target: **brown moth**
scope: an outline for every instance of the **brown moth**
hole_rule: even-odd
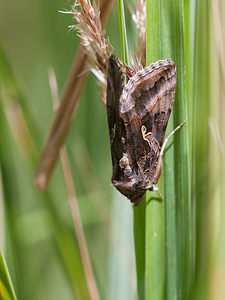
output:
[[[109,60],[107,83],[107,110],[111,147],[112,164],[113,168],[112,183],[116,188],[132,202],[137,206],[147,190],[154,190],[159,192],[155,185],[158,181],[161,174],[162,158],[166,140],[163,145],[164,136],[173,104],[175,94],[176,80],[176,65],[170,60],[160,60],[139,71],[125,84],[125,77],[121,65],[113,53]],[[178,128],[177,128],[170,134],[172,135]],[[180,124],[179,128],[184,124]]]

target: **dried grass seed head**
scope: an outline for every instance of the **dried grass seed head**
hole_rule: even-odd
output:
[[[89,0],[81,0],[76,2],[72,7],[72,13],[77,22],[77,23],[74,27],[78,32],[78,36],[80,37],[82,45],[84,45],[87,54],[89,59],[90,68],[101,82],[106,82],[108,62],[109,57],[110,53],[110,48],[106,42],[103,35],[100,18],[100,13],[95,3],[93,8]]]

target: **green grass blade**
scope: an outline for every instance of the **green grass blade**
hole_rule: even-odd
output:
[[[191,230],[191,216],[189,154],[188,133],[188,127],[184,126],[180,131],[175,134],[174,141],[164,155],[163,170],[165,205],[165,245],[163,242],[164,236],[163,232],[164,228],[163,203],[155,201],[150,201],[146,211],[146,267],[150,268],[150,272],[146,270],[146,299],[163,299],[164,295],[169,299],[186,299],[190,290],[192,269],[192,254],[191,249],[192,245]],[[184,120],[188,120],[187,99],[187,92],[185,66],[184,27],[183,21],[184,17],[183,1],[174,0],[168,1],[160,0],[162,1],[147,1],[147,65],[156,60],[170,58],[176,63],[177,71],[177,82],[176,93],[173,112],[170,118],[166,135]],[[151,243],[153,239],[153,234],[157,234],[153,230],[155,224],[158,224],[158,232],[161,233],[158,243]],[[160,246],[165,248],[165,257],[162,249],[158,253],[158,258],[154,256]],[[159,288],[156,288],[152,281],[155,276],[158,276],[157,284]],[[147,251],[148,244],[156,250]],[[158,264],[159,274],[153,272],[158,269],[155,264],[161,262]],[[166,288],[163,292],[164,281],[166,277]],[[162,271],[166,262],[166,274]]]
[[[145,225],[146,205],[144,199],[143,199],[141,203],[136,207],[134,207],[134,241],[135,249],[136,261],[137,283],[137,287],[138,295],[139,299],[144,299],[145,291]]]
[[[188,127],[192,125],[187,122],[187,126],[185,126],[176,134],[174,138],[175,178],[175,190],[177,214],[176,228],[177,238],[177,262],[178,266],[177,273],[177,278],[178,282],[177,291],[179,299],[188,299],[192,285],[193,263],[193,249],[194,251],[192,236],[192,212],[190,192],[190,176],[189,153],[189,146]],[[173,1],[173,12],[171,16],[172,21],[173,35],[176,36],[175,41],[173,44],[172,55],[177,67],[177,84],[175,102],[173,114],[175,126],[184,120],[188,120],[188,114],[187,91],[190,87],[186,83],[186,73],[184,35],[184,12],[183,1]]]
[[[164,248],[165,250],[164,240],[164,203],[157,198],[155,200],[153,193],[146,193],[146,242],[145,251],[146,249],[145,258],[146,262],[145,285],[145,299],[163,299],[165,292],[165,255]],[[160,5],[160,1],[154,3],[151,1],[146,1],[146,66],[159,59],[162,59],[160,51]],[[160,180],[158,186],[163,194],[162,180]]]
[[[145,282],[145,209],[146,205],[144,199],[138,207],[134,207],[134,219],[133,223],[134,233],[134,239],[135,253],[136,261],[137,283],[137,291],[139,299],[144,299],[145,289],[144,290]],[[118,0],[118,12],[120,31],[121,46],[122,54],[123,59],[126,64],[128,64],[128,46],[126,29],[125,18],[124,5],[123,0]]]
[[[0,299],[3,300],[15,300],[17,299],[15,293],[11,279],[7,266],[2,250],[0,248]]]
[[[194,164],[193,173],[193,190],[195,205],[195,239],[196,249],[195,270],[196,274],[195,281],[195,295],[196,299],[207,299],[209,288],[207,282],[208,270],[208,264],[207,260],[209,253],[209,235],[205,236],[206,222],[208,223],[206,210],[207,204],[213,190],[213,188],[210,189],[210,178],[213,182],[211,175],[211,169],[209,175],[207,174],[209,169],[209,158],[208,153],[210,145],[209,138],[208,121],[209,113],[212,114],[209,107],[210,103],[210,92],[211,88],[216,90],[217,86],[212,82],[210,85],[210,78],[211,74],[210,69],[210,62],[212,55],[210,58],[210,19],[209,6],[206,2],[196,1],[196,16],[195,39],[194,81],[193,88],[194,93],[193,102],[194,109],[193,120],[193,139],[194,143],[193,152],[193,160]],[[216,100],[220,97],[216,97],[213,100],[213,106],[216,107]],[[213,160],[216,164],[216,159],[214,156]],[[216,78],[215,73],[212,78]]]
[[[146,211],[146,225],[145,238],[146,242],[145,247],[145,299],[164,299],[165,287],[165,263],[164,256],[165,258],[164,241],[164,212],[163,205],[158,198],[157,194],[157,200],[155,200],[150,192],[147,192],[146,197],[147,204]]]
[[[110,287],[110,295],[109,299],[128,299],[132,298],[133,291],[130,285],[134,284],[133,280],[136,280],[135,275],[133,276],[131,270],[124,271],[119,265],[115,271],[114,269],[114,276],[112,277],[113,281]],[[129,234],[130,236],[129,225],[132,229],[132,218],[130,218],[130,203],[122,204],[121,201],[129,201],[122,198],[125,198],[117,193],[119,192],[114,192],[114,196],[113,211],[114,218],[118,218],[116,227],[122,227],[120,234],[126,234],[127,236],[126,240],[127,240],[126,244],[132,252],[134,249],[129,244]],[[127,32],[125,16],[124,4],[124,0],[117,0],[118,10],[118,14],[120,34],[120,41],[122,56],[122,60],[125,64],[129,65],[129,48],[127,36]],[[132,264],[132,256],[128,259],[130,260],[129,264]],[[133,36],[132,28],[131,27],[129,33]],[[122,263],[126,265],[126,259],[125,257]],[[127,278],[123,276],[129,272],[129,276]],[[124,253],[124,249],[119,248],[120,252]],[[135,241],[135,251],[137,244]],[[136,219],[134,215],[134,224]],[[115,285],[117,289],[115,293],[115,291]],[[137,237],[135,234],[134,239]],[[119,206],[119,211],[117,210]],[[135,254],[137,255],[137,250]],[[128,253],[126,256],[128,257]]]
[[[110,300],[118,299],[116,300],[132,299],[134,294],[135,288],[135,284],[136,276],[135,271],[132,267],[135,265],[134,256],[133,242],[132,235],[132,226],[133,218],[132,214],[133,212],[130,203],[115,188],[113,192],[112,214],[111,227],[110,233],[112,244],[116,246],[111,248],[109,254],[109,271],[110,269],[109,278],[109,284],[107,296],[105,299]]]
[[[5,200],[5,209],[7,213],[6,226],[8,231],[7,242],[7,246],[12,252],[12,258],[15,269],[16,284],[23,290],[23,285],[28,275],[29,270],[26,271],[21,264],[21,260],[24,259],[23,250],[16,236],[18,230],[16,220],[18,216],[23,215],[20,205],[22,200],[19,196],[22,189],[23,183],[22,178],[28,177],[29,187],[25,187],[27,191],[31,187],[31,200],[40,204],[49,216],[49,227],[53,233],[53,237],[55,244],[55,253],[58,254],[58,259],[62,265],[72,292],[77,299],[88,299],[88,294],[79,252],[73,233],[61,220],[54,204],[55,199],[51,192],[44,192],[41,197],[39,193],[32,183],[33,179],[34,161],[35,153],[37,153],[34,140],[30,141],[34,148],[29,156],[26,157],[27,161],[23,170],[23,176],[21,176],[20,159],[20,153],[11,133],[5,111],[7,101],[12,99],[21,109],[25,118],[27,112],[22,111],[24,110],[23,102],[24,98],[18,86],[17,81],[11,68],[4,54],[0,48],[0,62],[3,72],[0,77],[0,124],[2,129],[0,132],[0,143],[5,146],[0,148],[0,160],[2,172],[3,188]],[[30,117],[29,124],[29,128],[30,132],[35,132],[34,123]],[[22,297],[21,292],[17,290],[18,297]],[[32,175],[26,170],[32,168]],[[44,253],[40,260],[44,260]],[[10,267],[12,262],[8,261]],[[25,270],[20,274],[21,269]],[[39,200],[42,198],[43,202]],[[28,124],[26,117],[25,120]]]
[[[117,5],[118,3],[118,15],[119,21],[120,35],[121,45],[122,55],[122,59],[124,63],[128,64],[128,46],[126,28],[126,24],[124,6],[124,1],[122,0],[118,0]]]

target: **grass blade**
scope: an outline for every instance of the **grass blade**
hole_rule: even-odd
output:
[[[121,45],[122,55],[122,59],[124,63],[128,64],[128,46],[126,28],[126,24],[124,6],[124,1],[122,0],[118,0],[117,5],[118,3],[118,15],[119,21],[120,35]]]
[[[209,185],[210,176],[207,175],[208,171],[208,129],[207,127],[209,111],[210,91],[210,53],[210,44],[209,31],[210,17],[207,3],[196,1],[195,6],[196,11],[195,42],[193,93],[193,147],[193,170],[192,174],[193,180],[193,191],[195,206],[194,227],[195,225],[195,245],[196,249],[195,260],[195,288],[196,286],[195,293],[196,299],[206,299],[208,284],[205,285],[208,274],[207,269],[208,265],[207,261],[208,253],[208,238],[203,234],[206,229],[207,218],[206,203],[209,199],[210,192]],[[206,50],[202,53],[202,47]]]
[[[110,285],[108,299],[129,299],[133,298],[135,291],[135,286],[134,281],[136,280],[133,266],[135,265],[133,253],[134,253],[132,235],[132,210],[129,202],[120,194],[116,191],[113,192],[112,221],[112,241],[118,242],[121,237],[121,241],[117,250],[118,254],[111,251],[110,256]],[[122,61],[127,65],[129,65],[129,49],[127,35],[125,15],[124,4],[124,0],[118,0],[117,3],[118,9],[118,13],[120,36],[120,43],[122,55]],[[120,228],[120,235],[116,234],[116,228]],[[126,201],[126,203],[122,203],[121,201]],[[125,265],[125,268],[122,266]]]
[[[0,250],[0,299],[3,300],[15,300],[17,299],[15,293],[12,283],[11,279],[7,266],[2,250]]]
[[[144,299],[145,291],[145,227],[146,205],[144,199],[143,199],[141,203],[136,207],[134,207],[134,221],[133,225],[134,229],[134,242],[135,248],[136,262],[137,282],[137,286],[138,296],[140,300]]]
[[[169,148],[164,157],[163,170],[165,205],[165,245],[164,242],[164,227],[163,204],[152,199],[147,206],[146,213],[146,267],[151,270],[146,270],[146,299],[163,299],[165,294],[167,299],[185,299],[188,295],[191,283],[192,254],[191,251],[192,242],[191,237],[191,208],[190,193],[188,127],[184,126],[180,131],[175,134],[173,146]],[[177,71],[177,85],[173,112],[170,118],[166,135],[174,128],[184,120],[188,120],[187,99],[187,90],[185,72],[184,23],[183,25],[184,13],[183,2],[175,0],[167,1],[162,0],[157,2],[153,1],[147,1],[147,65],[156,60],[170,58],[176,63]],[[157,244],[154,240],[153,235],[159,234]],[[156,250],[148,251],[148,244]],[[163,290],[165,277],[166,279],[166,289]],[[166,274],[163,272],[164,268],[164,264],[166,264]],[[153,230],[157,224],[157,232]],[[165,257],[163,250],[165,246]],[[157,251],[161,246],[161,251]],[[157,281],[153,278],[157,277]]]
[[[0,98],[0,119],[1,127],[0,138],[1,144],[5,146],[0,148],[0,160],[2,171],[2,176],[5,205],[5,209],[7,213],[6,227],[8,231],[7,242],[7,246],[12,252],[11,262],[9,261],[9,266],[15,267],[15,276],[17,281],[15,284],[19,286],[20,290],[17,290],[18,297],[23,298],[24,286],[29,273],[25,271],[21,273],[23,266],[20,264],[23,256],[23,250],[16,236],[18,230],[15,215],[15,210],[17,215],[22,215],[20,204],[22,200],[19,196],[21,186],[20,177],[29,176],[29,181],[31,177],[26,171],[27,166],[34,168],[34,159],[37,149],[31,147],[29,158],[27,154],[28,148],[26,154],[27,164],[22,176],[20,170],[18,150],[20,145],[16,144],[11,133],[6,113],[6,106],[7,102],[13,101],[16,105],[20,107],[24,114],[24,120],[27,121],[23,103],[24,99],[17,84],[14,74],[8,63],[4,54],[0,51],[0,62],[4,70],[0,82],[1,91]],[[50,223],[49,228],[53,229],[53,236],[56,250],[55,251],[58,255],[58,259],[62,264],[66,276],[70,284],[73,295],[79,299],[88,299],[88,295],[79,253],[73,233],[66,227],[60,219],[54,201],[55,199],[49,191],[43,194],[43,202],[40,201],[40,195],[38,195],[36,190],[31,187],[32,191],[32,201],[43,204],[43,208],[48,213]],[[28,127],[31,132],[35,132],[35,127],[30,118]],[[28,134],[31,138],[30,144],[34,147],[35,143],[32,138],[32,134]],[[16,142],[20,140],[22,145],[22,139],[17,138]],[[44,253],[41,259],[44,260]],[[19,165],[14,165],[16,161]],[[23,126],[16,126],[20,128]],[[17,179],[19,182],[17,185]]]
[[[135,251],[136,261],[137,283],[137,287],[139,299],[144,299],[144,290],[145,258],[145,247],[144,249],[145,241],[145,202],[143,201],[138,207],[134,207],[134,218],[133,222],[134,234],[134,239]],[[125,19],[124,5],[123,0],[118,0],[118,12],[120,31],[121,46],[122,54],[123,61],[128,65],[128,48],[126,28]]]

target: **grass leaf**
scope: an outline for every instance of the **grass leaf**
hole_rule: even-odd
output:
[[[7,266],[2,250],[0,248],[0,299],[3,300],[15,300],[17,299],[15,293],[11,279]]]
[[[117,5],[118,3],[118,15],[119,21],[120,35],[121,45],[122,55],[122,59],[124,63],[128,64],[128,46],[126,28],[126,23],[124,7],[124,1],[122,0],[118,0]]]
[[[170,141],[170,145],[164,156],[163,168],[164,192],[165,199],[164,203],[153,200],[147,198],[146,221],[146,299],[163,299],[166,294],[166,299],[184,299],[188,296],[192,279],[192,263],[191,212],[190,189],[189,148],[188,131],[188,127],[185,126],[177,132],[173,138],[174,142]],[[188,120],[187,97],[185,54],[184,35],[184,10],[182,1],[174,0],[167,1],[162,0],[160,1],[147,1],[147,34],[146,38],[147,48],[147,65],[157,60],[170,58],[176,63],[177,73],[177,81],[176,92],[173,110],[168,126],[166,136],[178,125],[184,120]],[[164,205],[165,204],[165,226],[164,223]],[[158,238],[154,240],[156,233]],[[154,232],[154,230],[157,223],[157,228]],[[159,184],[161,190],[162,183]]]

